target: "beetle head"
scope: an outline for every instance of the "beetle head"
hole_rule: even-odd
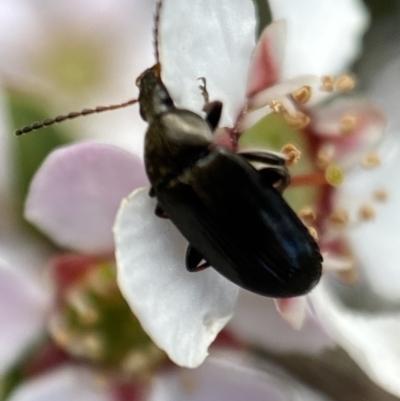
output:
[[[151,68],[144,71],[137,79],[136,83],[140,90],[139,97],[140,113],[142,118],[146,121],[151,120],[153,116],[157,115],[170,109],[174,106],[173,102],[161,80],[160,73],[160,65],[157,64]]]

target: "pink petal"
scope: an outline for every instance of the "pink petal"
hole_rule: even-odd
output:
[[[252,63],[250,69],[247,91],[247,95],[250,97],[256,93],[273,85],[279,81],[285,48],[286,30],[286,22],[283,20],[279,20],[274,22],[265,28],[258,42],[252,58]]]
[[[112,227],[114,219],[122,198],[128,194],[134,189],[147,183],[143,164],[139,158],[119,148],[109,145],[86,143],[74,145],[57,150],[48,157],[35,176],[31,184],[25,210],[26,218],[36,225],[51,238],[61,246],[86,253],[103,253],[112,252],[114,247],[112,232]]]
[[[21,271],[11,267],[6,261],[0,259],[0,365],[0,373],[12,365],[16,360],[27,348],[31,343],[44,329],[44,322],[49,304],[49,300],[46,295],[33,280]]]
[[[170,0],[164,2],[161,12],[159,39],[163,80],[177,106],[188,109],[198,113],[202,111],[204,100],[198,87],[199,83],[198,78],[205,77],[210,100],[221,100],[224,105],[220,126],[233,126],[237,115],[245,101],[246,87],[251,55],[254,49],[256,33],[256,21],[253,1],[211,0],[194,0],[188,1]]]
[[[75,401],[112,401],[112,397],[107,391],[108,389],[101,386],[96,380],[95,375],[84,369],[70,365],[71,366],[64,366],[24,383],[13,392],[8,400],[11,401]]]
[[[248,354],[229,351],[219,351],[212,354],[202,366],[196,369],[177,369],[162,373],[154,381],[149,397],[149,401],[276,401],[290,400],[303,401],[322,401],[327,400],[313,392],[272,364],[259,360]]]

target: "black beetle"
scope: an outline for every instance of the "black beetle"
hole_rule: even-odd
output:
[[[222,109],[221,102],[209,103],[206,119],[190,111],[176,108],[161,80],[159,66],[157,65],[143,73],[138,79],[140,114],[148,124],[145,141],[145,166],[151,185],[150,196],[155,196],[157,200],[156,214],[161,217],[168,217],[189,242],[186,258],[186,268],[190,271],[197,271],[210,265],[225,277],[239,286],[260,295],[278,298],[299,296],[309,292],[319,281],[322,269],[322,259],[318,246],[307,229],[281,195],[291,180],[283,159],[273,153],[263,152],[236,154],[224,148],[212,148],[212,132],[217,126]],[[263,168],[257,171],[249,161],[263,163]],[[200,264],[204,259],[207,264]]]

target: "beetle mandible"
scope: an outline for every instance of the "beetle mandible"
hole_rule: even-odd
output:
[[[207,115],[205,119],[191,111],[176,108],[161,78],[160,68],[158,64],[143,73],[138,79],[140,115],[148,124],[145,140],[145,166],[151,185],[150,196],[157,198],[156,215],[169,218],[189,243],[186,256],[186,268],[192,272],[211,266],[228,279],[243,288],[261,295],[278,298],[299,296],[309,292],[320,279],[322,268],[322,259],[318,246],[306,227],[282,197],[282,193],[291,181],[284,159],[273,153],[257,152],[238,154],[221,147],[213,147],[212,134],[217,126],[222,109],[220,102],[207,103]],[[263,169],[257,171],[249,161],[263,163]]]

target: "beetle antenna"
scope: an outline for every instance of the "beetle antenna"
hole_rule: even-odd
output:
[[[122,103],[106,106],[99,106],[95,108],[89,109],[84,109],[78,112],[71,112],[65,115],[60,115],[54,118],[49,118],[42,121],[35,122],[32,124],[24,127],[15,131],[15,135],[19,136],[30,132],[36,130],[58,123],[60,123],[66,120],[75,119],[75,118],[92,114],[123,108],[134,104],[138,102],[138,99],[132,99]]]
[[[156,5],[154,21],[154,42],[155,52],[156,62],[158,65],[160,61],[159,52],[159,27],[161,11],[163,2],[162,0],[158,0]]]

